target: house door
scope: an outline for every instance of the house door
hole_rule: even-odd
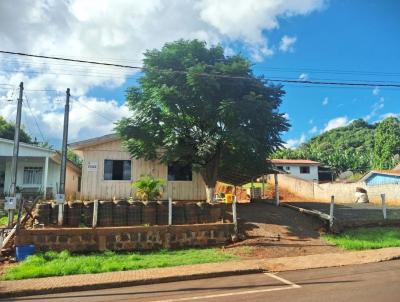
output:
[[[4,192],[5,178],[5,171],[1,170],[0,171],[0,194],[1,196]]]

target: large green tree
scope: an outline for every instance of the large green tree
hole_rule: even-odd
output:
[[[273,154],[273,158],[311,159],[319,161],[333,168],[338,174],[347,170],[351,170],[355,172],[365,172],[373,168],[384,169],[391,169],[398,161],[399,147],[400,141],[399,120],[395,118],[387,118],[380,122],[373,124],[369,124],[361,119],[355,120],[347,126],[336,128],[315,136],[295,149],[281,149]]]
[[[247,174],[266,171],[266,157],[282,144],[279,134],[290,126],[284,116],[277,111],[284,93],[281,87],[268,85],[264,79],[253,74],[250,61],[241,56],[225,57],[223,48],[219,46],[207,48],[206,43],[196,40],[190,41],[181,40],[166,44],[161,50],[149,50],[144,55],[144,72],[139,81],[140,86],[128,88],[126,102],[133,116],[120,120],[116,128],[133,157],[164,162],[178,162],[189,164],[200,172],[205,182],[207,191],[207,200],[211,200],[218,176],[222,170],[234,170]]]
[[[375,133],[375,141],[373,163],[374,168],[381,169],[390,169],[396,164],[395,155],[400,153],[400,120],[394,117],[389,117],[378,124]]]
[[[0,115],[0,138],[4,138],[6,139],[13,140],[14,139],[15,127],[14,125],[8,122],[2,117]],[[28,133],[24,131],[21,127],[20,132],[20,141],[26,143],[32,143],[32,139]]]

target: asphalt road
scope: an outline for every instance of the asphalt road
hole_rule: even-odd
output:
[[[295,271],[276,274],[256,274],[177,282],[102,290],[84,291],[49,295],[13,298],[6,301],[53,301],[62,302],[82,301],[86,302],[111,301],[115,302],[122,301],[170,302],[177,301],[214,301],[223,302],[244,301],[248,302],[275,301],[312,301],[325,302],[336,301],[357,302],[400,301],[400,260],[346,267]]]

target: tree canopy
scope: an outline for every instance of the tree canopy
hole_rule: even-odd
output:
[[[0,115],[0,137],[3,138],[7,139],[12,140],[14,139],[15,129],[15,125],[12,124],[8,122],[2,117]],[[20,132],[20,141],[26,143],[32,143],[32,139],[30,135],[21,127]]]
[[[373,168],[382,169],[389,169],[395,166],[396,162],[396,154],[400,154],[400,123],[398,119],[394,118],[387,118],[380,122],[371,125],[361,119],[355,120],[347,126],[333,129],[325,132],[312,138],[307,142],[295,149],[282,149],[274,153],[273,158],[311,159],[319,161],[333,168],[339,173],[349,170],[357,172],[365,172]]]
[[[397,118],[389,117],[378,124],[376,129],[374,138],[375,138],[374,152],[373,163],[374,168],[381,169],[390,169],[396,164],[395,155],[400,153],[400,122]]]
[[[150,50],[144,53],[144,72],[139,81],[140,86],[132,87],[127,90],[126,103],[132,113],[131,117],[125,118],[118,122],[116,129],[123,139],[125,145],[133,157],[164,162],[179,162],[183,164],[191,164],[193,168],[199,170],[209,190],[214,188],[219,172],[223,169],[238,169],[243,172],[265,171],[267,157],[281,145],[280,133],[287,130],[289,126],[283,114],[277,112],[284,92],[280,86],[268,85],[264,79],[253,74],[250,61],[239,55],[229,57],[225,56],[223,48],[219,46],[208,48],[205,42],[180,40],[166,45],[160,50]]]

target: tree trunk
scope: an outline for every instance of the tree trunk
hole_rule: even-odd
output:
[[[215,191],[215,187],[208,187],[206,184],[206,200],[208,203],[212,203],[214,199]]]
[[[215,187],[216,185],[218,174],[218,168],[220,159],[220,155],[218,151],[217,153],[213,159],[207,163],[207,165],[200,170],[200,173],[205,183],[206,189],[206,194],[207,202],[212,203],[214,200]]]

